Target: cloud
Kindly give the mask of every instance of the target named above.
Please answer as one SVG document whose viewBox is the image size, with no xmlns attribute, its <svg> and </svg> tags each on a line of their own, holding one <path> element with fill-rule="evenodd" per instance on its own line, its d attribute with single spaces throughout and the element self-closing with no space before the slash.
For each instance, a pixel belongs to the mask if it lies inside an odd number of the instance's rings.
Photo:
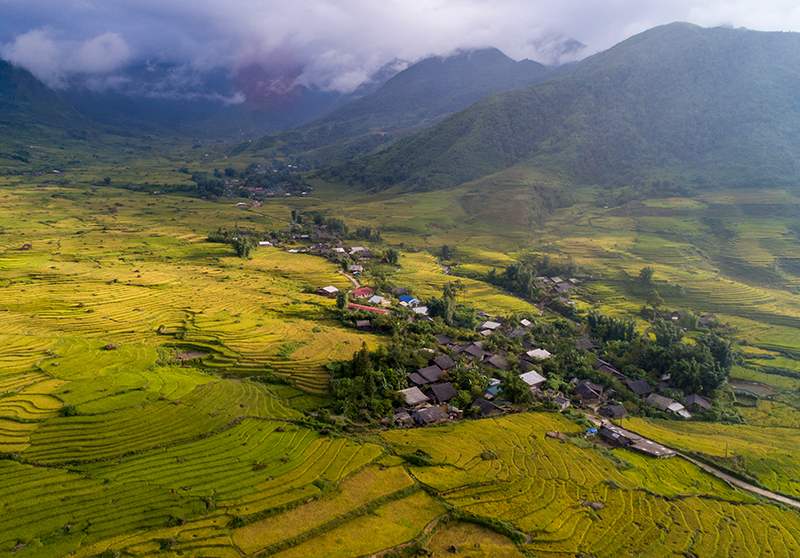
<svg viewBox="0 0 800 558">
<path fill-rule="evenodd" d="M 301 84 L 342 91 L 351 90 L 392 59 L 416 60 L 430 54 L 447 54 L 458 49 L 495 46 L 517 59 L 526 57 L 552 63 L 590 54 L 653 26 L 678 20 L 709 26 L 732 25 L 767 30 L 800 30 L 800 4 L 795 0 L 562 0 L 216 0 L 0 0 L 0 55 L 26 67 L 53 84 L 63 84 L 74 74 L 100 75 L 114 72 L 127 62 L 157 60 L 203 72 L 222 69 L 232 74 L 260 65 L 267 76 L 282 73 Z M 575 41 L 588 45 L 586 49 L 576 49 Z"/>
<path fill-rule="evenodd" d="M 124 39 L 118 33 L 106 32 L 82 41 L 58 40 L 48 28 L 31 30 L 16 36 L 13 41 L 0 47 L 0 55 L 12 63 L 26 68 L 43 81 L 53 87 L 60 88 L 66 85 L 68 77 L 75 75 L 107 74 L 124 66 L 131 59 L 131 51 Z"/>
</svg>

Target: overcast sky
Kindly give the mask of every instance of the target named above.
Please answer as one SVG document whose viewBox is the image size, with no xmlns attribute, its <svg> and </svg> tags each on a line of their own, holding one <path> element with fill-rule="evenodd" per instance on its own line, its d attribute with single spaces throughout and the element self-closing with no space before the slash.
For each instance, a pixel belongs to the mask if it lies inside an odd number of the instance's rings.
<svg viewBox="0 0 800 558">
<path fill-rule="evenodd" d="M 71 76 L 110 78 L 132 63 L 148 60 L 166 61 L 201 71 L 213 69 L 235 72 L 252 65 L 289 72 L 301 83 L 342 91 L 352 90 L 383 64 L 395 58 L 413 61 L 429 54 L 446 54 L 460 48 L 496 46 L 516 59 L 527 57 L 550 63 L 556 62 L 551 46 L 562 37 L 573 38 L 587 45 L 582 56 L 604 49 L 629 36 L 653 26 L 679 20 L 707 26 L 728 25 L 763 30 L 800 30 L 800 0 L 789 0 L 0 0 L 0 56 L 28 69 L 52 86 L 63 86 Z"/>
</svg>

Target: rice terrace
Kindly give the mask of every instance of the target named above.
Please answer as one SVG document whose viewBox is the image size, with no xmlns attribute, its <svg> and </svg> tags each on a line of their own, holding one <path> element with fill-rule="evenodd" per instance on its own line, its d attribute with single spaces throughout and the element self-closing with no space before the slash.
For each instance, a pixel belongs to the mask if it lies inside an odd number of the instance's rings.
<svg viewBox="0 0 800 558">
<path fill-rule="evenodd" d="M 417 557 L 800 557 L 800 155 L 800 20 L 777 1 L 749 5 L 748 15 L 715 1 L 708 10 L 627 2 L 625 15 L 599 1 L 579 4 L 591 27 L 569 9 L 511 0 L 366 4 L 322 0 L 139 4 L 8 0 L 0 12 L 0 557 L 412 558 Z"/>
</svg>

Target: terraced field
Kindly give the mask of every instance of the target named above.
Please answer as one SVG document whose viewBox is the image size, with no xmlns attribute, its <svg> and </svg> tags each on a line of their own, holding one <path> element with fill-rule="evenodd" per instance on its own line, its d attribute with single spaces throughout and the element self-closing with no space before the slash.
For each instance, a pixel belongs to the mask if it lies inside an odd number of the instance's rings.
<svg viewBox="0 0 800 558">
<path fill-rule="evenodd" d="M 510 528 L 520 530 L 527 541 L 521 547 L 535 555 L 655 556 L 676 555 L 716 556 L 751 556 L 755 554 L 787 556 L 800 552 L 800 514 L 757 501 L 703 474 L 683 460 L 650 460 L 624 450 L 612 450 L 611 454 L 545 438 L 544 431 L 575 431 L 575 425 L 555 415 L 522 414 L 505 418 L 470 422 L 444 428 L 389 432 L 384 436 L 401 454 L 423 449 L 431 453 L 435 466 L 410 468 L 413 475 L 461 513 L 503 521 Z"/>
<path fill-rule="evenodd" d="M 209 230 L 236 223 L 258 229 L 284 227 L 291 207 L 283 200 L 245 211 L 227 203 L 86 186 L 29 185 L 12 176 L 0 191 L 0 477 L 0 556 L 356 556 L 427 549 L 433 555 L 485 556 L 666 555 L 794 556 L 800 553 L 800 515 L 734 489 L 681 460 L 654 461 L 629 452 L 545 439 L 546 431 L 577 433 L 581 428 L 557 414 L 524 414 L 441 427 L 343 436 L 322 429 L 301 412 L 324 401 L 328 379 L 323 366 L 381 338 L 344 329 L 329 318 L 332 301 L 309 293 L 320 284 L 349 285 L 335 267 L 317 257 L 259 248 L 251 260 L 235 259 L 229 247 L 204 241 Z M 601 211 L 580 205 L 554 213 L 551 227 L 539 236 L 516 226 L 532 216 L 518 215 L 504 229 L 491 219 L 492 204 L 481 209 L 470 186 L 449 192 L 423 193 L 418 199 L 347 195 L 291 201 L 293 207 L 323 207 L 355 224 L 385 218 L 387 241 L 405 246 L 395 279 L 421 296 L 436 295 L 451 278 L 429 253 L 444 243 L 455 244 L 466 268 L 482 271 L 508 263 L 523 246 L 571 257 L 596 277 L 582 293 L 611 313 L 634 313 L 642 302 L 629 295 L 626 278 L 645 264 L 657 266 L 657 279 L 681 286 L 667 303 L 716 312 L 752 345 L 735 378 L 766 384 L 773 394 L 740 412 L 748 424 L 742 426 L 636 422 L 664 442 L 731 461 L 770 488 L 797 495 L 798 379 L 775 371 L 799 371 L 797 278 L 786 263 L 799 255 L 787 227 L 760 219 L 758 205 L 796 199 L 774 192 L 761 201 L 736 191 L 696 200 L 672 198 Z M 533 311 L 527 303 L 479 281 L 463 279 L 463 297 L 489 312 Z M 708 217 L 746 206 L 745 219 L 729 239 L 709 231 Z M 432 455 L 432 466 L 415 466 L 403 457 L 420 449 Z M 168 181 L 165 169 L 151 168 L 147 175 Z M 698 238 L 717 240 L 700 250 Z M 69 176 L 80 184 L 94 174 Z"/>
</svg>

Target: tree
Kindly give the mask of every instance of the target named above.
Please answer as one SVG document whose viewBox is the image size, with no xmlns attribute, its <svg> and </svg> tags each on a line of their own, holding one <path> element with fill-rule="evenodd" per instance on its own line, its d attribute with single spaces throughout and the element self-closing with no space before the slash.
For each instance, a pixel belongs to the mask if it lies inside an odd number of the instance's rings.
<svg viewBox="0 0 800 558">
<path fill-rule="evenodd" d="M 627 319 L 622 319 L 603 315 L 596 312 L 591 312 L 587 318 L 587 322 L 592 333 L 596 338 L 604 342 L 617 341 L 624 341 L 628 342 L 634 340 L 636 336 L 634 321 Z"/>
<path fill-rule="evenodd" d="M 672 323 L 665 320 L 657 320 L 651 328 L 656 338 L 656 343 L 663 348 L 669 348 L 679 343 L 683 337 L 683 331 Z"/>
<path fill-rule="evenodd" d="M 348 293 L 344 291 L 340 291 L 337 295 L 336 302 L 337 308 L 342 309 L 346 309 L 349 302 L 349 298 Z"/>
<path fill-rule="evenodd" d="M 252 250 L 255 246 L 255 242 L 252 238 L 243 236 L 236 236 L 231 242 L 238 257 L 245 259 L 250 259 Z"/>
<path fill-rule="evenodd" d="M 506 372 L 502 374 L 502 393 L 507 399 L 514 403 L 528 403 L 532 401 L 532 395 L 529 387 L 516 373 L 510 372 Z"/>
<path fill-rule="evenodd" d="M 440 259 L 447 261 L 452 260 L 455 256 L 455 249 L 447 245 L 443 245 L 440 250 Z"/>
<path fill-rule="evenodd" d="M 653 284 L 653 280 L 655 271 L 652 267 L 646 266 L 641 269 L 638 276 L 638 280 L 642 285 L 649 286 Z"/>
<path fill-rule="evenodd" d="M 384 252 L 384 261 L 392 265 L 397 265 L 399 258 L 399 253 L 396 249 L 390 248 Z"/>
</svg>

